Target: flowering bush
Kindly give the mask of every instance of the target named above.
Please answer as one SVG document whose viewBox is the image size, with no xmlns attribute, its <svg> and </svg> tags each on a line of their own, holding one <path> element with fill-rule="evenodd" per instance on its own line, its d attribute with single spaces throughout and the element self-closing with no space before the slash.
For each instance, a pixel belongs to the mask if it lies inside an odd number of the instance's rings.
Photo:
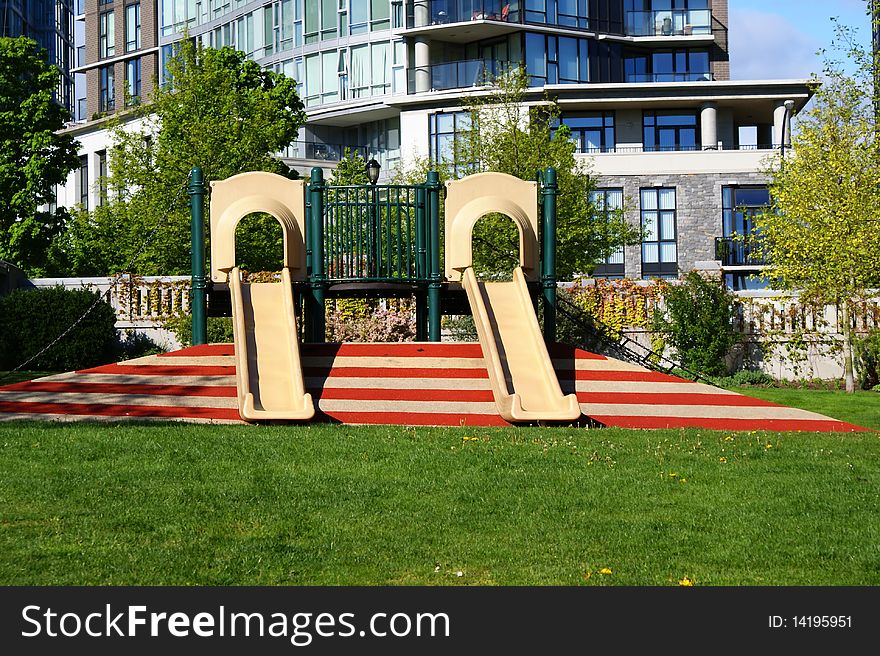
<svg viewBox="0 0 880 656">
<path fill-rule="evenodd" d="M 327 303 L 326 318 L 326 341 L 331 342 L 393 342 L 414 341 L 416 332 L 414 303 L 408 299 L 366 299 L 337 299 Z"/>
</svg>

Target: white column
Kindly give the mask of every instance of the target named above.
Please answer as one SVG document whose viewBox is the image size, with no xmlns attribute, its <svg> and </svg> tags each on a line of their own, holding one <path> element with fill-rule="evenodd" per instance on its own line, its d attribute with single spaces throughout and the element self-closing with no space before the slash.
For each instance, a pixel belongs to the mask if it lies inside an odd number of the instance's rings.
<svg viewBox="0 0 880 656">
<path fill-rule="evenodd" d="M 703 150 L 716 150 L 718 146 L 717 129 L 717 104 L 713 102 L 707 102 L 702 105 L 700 114 L 701 122 L 701 141 Z"/>
<path fill-rule="evenodd" d="M 774 113 L 773 146 L 778 149 L 783 143 L 785 147 L 790 147 L 791 143 L 791 119 L 794 103 L 791 99 L 784 101 L 778 101 L 775 106 Z"/>
<path fill-rule="evenodd" d="M 416 37 L 414 45 L 415 89 L 415 93 L 425 92 L 431 90 L 431 84 L 429 46 L 430 41 L 424 37 Z"/>
<path fill-rule="evenodd" d="M 413 27 L 419 27 L 426 26 L 431 24 L 429 6 L 428 0 L 413 0 L 414 8 L 414 18 Z"/>
</svg>

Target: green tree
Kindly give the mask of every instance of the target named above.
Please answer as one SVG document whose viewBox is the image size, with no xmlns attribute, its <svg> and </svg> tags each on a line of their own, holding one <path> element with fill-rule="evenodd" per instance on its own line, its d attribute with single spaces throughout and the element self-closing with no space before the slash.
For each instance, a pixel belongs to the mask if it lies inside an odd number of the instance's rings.
<svg viewBox="0 0 880 656">
<path fill-rule="evenodd" d="M 557 274 L 560 279 L 570 279 L 577 275 L 590 273 L 598 262 L 614 252 L 619 245 L 637 243 L 641 233 L 625 220 L 623 210 L 606 212 L 590 202 L 590 192 L 595 189 L 595 182 L 585 161 L 575 158 L 576 145 L 570 140 L 570 131 L 560 120 L 561 113 L 558 104 L 550 98 L 528 109 L 525 101 L 528 82 L 527 75 L 521 67 L 497 78 L 491 95 L 469 97 L 462 102 L 470 114 L 470 128 L 456 144 L 455 157 L 458 175 L 486 171 L 498 171 L 526 180 L 534 180 L 538 170 L 550 167 L 556 168 L 558 187 L 557 251 Z M 518 258 L 518 234 L 511 221 L 505 216 L 490 215 L 479 222 L 474 233 L 474 265 L 486 271 L 510 270 Z"/>
<path fill-rule="evenodd" d="M 330 178 L 328 184 L 341 186 L 346 185 L 367 185 L 369 181 L 366 171 L 366 162 L 363 157 L 357 150 L 353 151 L 346 148 L 341 159 L 332 173 Z"/>
<path fill-rule="evenodd" d="M 728 369 L 725 359 L 731 348 L 739 340 L 734 328 L 735 306 L 735 296 L 719 281 L 708 280 L 696 271 L 691 271 L 684 276 L 681 284 L 673 284 L 666 287 L 663 296 L 664 303 L 655 309 L 652 321 L 653 330 L 663 336 L 667 343 L 673 347 L 682 365 L 690 370 L 707 375 L 725 375 Z"/>
<path fill-rule="evenodd" d="M 185 189 L 191 167 L 201 166 L 206 181 L 220 180 L 242 172 L 260 170 L 295 176 L 275 155 L 295 139 L 306 118 L 294 81 L 260 66 L 232 48 L 213 49 L 185 40 L 168 63 L 166 84 L 156 87 L 150 103 L 136 111 L 145 120 L 142 129 L 132 129 L 132 122 L 121 122 L 114 130 L 106 202 L 90 214 L 79 212 L 57 249 L 59 267 L 80 273 L 112 273 L 125 265 L 157 223 L 165 219 L 138 261 L 138 274 L 180 274 L 190 271 L 189 202 Z M 253 253 L 276 248 L 275 218 L 264 216 L 248 220 L 259 229 L 244 233 L 239 244 L 243 252 Z"/>
<path fill-rule="evenodd" d="M 817 78 L 812 108 L 799 115 L 790 153 L 770 163 L 769 170 L 772 208 L 755 219 L 761 238 L 757 248 L 772 265 L 767 275 L 776 288 L 800 291 L 802 301 L 819 304 L 833 303 L 839 307 L 843 341 L 842 353 L 847 391 L 854 391 L 852 348 L 854 311 L 880 279 L 880 152 L 877 139 L 872 55 L 856 44 L 851 29 L 839 28 L 836 46 L 857 64 L 857 73 L 846 75 L 835 62 L 828 60 L 821 85 Z"/>
<path fill-rule="evenodd" d="M 69 118 L 69 112 L 54 101 L 53 96 L 59 81 L 59 70 L 47 62 L 47 54 L 32 39 L 20 38 L 0 38 L 0 259 L 10 261 L 32 275 L 43 273 L 51 240 L 60 230 L 66 215 L 63 209 L 39 210 L 40 206 L 51 204 L 54 200 L 54 187 L 64 182 L 68 173 L 78 166 L 77 143 L 71 136 L 58 133 Z"/>
</svg>

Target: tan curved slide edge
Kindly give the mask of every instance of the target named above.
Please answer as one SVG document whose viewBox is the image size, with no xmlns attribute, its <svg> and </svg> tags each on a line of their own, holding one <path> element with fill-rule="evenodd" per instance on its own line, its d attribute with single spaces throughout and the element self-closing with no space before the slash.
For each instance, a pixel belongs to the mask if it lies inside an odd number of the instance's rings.
<svg viewBox="0 0 880 656">
<path fill-rule="evenodd" d="M 308 420 L 314 416 L 314 405 L 311 395 L 305 392 L 301 365 L 292 291 L 290 270 L 285 267 L 282 271 L 282 283 L 242 283 L 238 266 L 230 271 L 229 282 L 233 311 L 237 385 L 240 416 L 247 421 L 276 420 Z"/>
<path fill-rule="evenodd" d="M 446 221 L 445 230 L 445 271 L 447 280 L 456 281 L 461 280 L 461 272 L 472 265 L 472 239 L 474 226 L 479 219 L 491 213 L 502 213 L 510 217 L 518 228 L 520 248 L 520 265 L 527 280 L 537 280 L 539 274 L 538 245 L 538 188 L 536 182 L 525 181 L 504 173 L 488 172 L 468 176 L 462 179 L 448 181 L 445 208 Z"/>
<path fill-rule="evenodd" d="M 462 280 L 472 311 L 496 404 L 502 417 L 508 421 L 571 421 L 580 418 L 581 411 L 575 394 L 563 395 L 540 329 L 522 269 L 518 267 L 513 270 L 513 282 L 478 283 L 472 267 L 464 269 Z"/>
<path fill-rule="evenodd" d="M 228 274 L 235 265 L 235 232 L 238 222 L 248 214 L 261 212 L 270 214 L 281 223 L 283 234 L 283 266 L 290 269 L 293 280 L 306 280 L 304 237 L 305 233 L 305 183 L 301 180 L 291 180 L 276 174 L 265 172 L 248 172 L 235 175 L 224 180 L 211 182 L 210 223 L 211 276 L 214 282 L 225 282 Z"/>
<path fill-rule="evenodd" d="M 503 173 L 489 172 L 447 182 L 445 241 L 446 275 L 448 280 L 461 280 L 468 297 L 487 367 L 495 401 L 501 415 L 506 421 L 571 421 L 580 418 L 581 412 L 575 395 L 563 395 L 539 327 L 526 282 L 537 279 L 539 273 L 538 250 L 538 188 L 536 182 L 525 181 Z M 520 266 L 514 269 L 512 282 L 478 283 L 472 267 L 472 249 L 473 229 L 478 220 L 491 213 L 502 213 L 510 217 L 518 228 L 520 241 Z"/>
</svg>

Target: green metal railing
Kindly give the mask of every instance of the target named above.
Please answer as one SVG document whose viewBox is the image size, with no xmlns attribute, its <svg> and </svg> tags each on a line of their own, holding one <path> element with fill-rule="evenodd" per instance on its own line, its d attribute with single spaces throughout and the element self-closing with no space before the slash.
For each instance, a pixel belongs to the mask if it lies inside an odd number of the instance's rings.
<svg viewBox="0 0 880 656">
<path fill-rule="evenodd" d="M 427 284 L 428 280 L 425 243 L 426 223 L 426 187 L 422 185 L 411 186 L 393 185 L 357 186 L 324 186 L 323 219 L 324 248 L 323 253 L 325 277 L 328 282 L 346 281 Z"/>
<path fill-rule="evenodd" d="M 440 341 L 440 294 L 441 282 L 439 252 L 439 175 L 429 171 L 426 183 L 414 185 L 325 185 L 321 168 L 313 168 L 307 194 L 307 264 L 309 283 L 309 297 L 306 301 L 306 335 L 312 341 L 323 341 L 325 332 L 323 307 L 326 287 L 339 283 L 394 283 L 412 285 L 416 288 L 418 338 Z"/>
</svg>

